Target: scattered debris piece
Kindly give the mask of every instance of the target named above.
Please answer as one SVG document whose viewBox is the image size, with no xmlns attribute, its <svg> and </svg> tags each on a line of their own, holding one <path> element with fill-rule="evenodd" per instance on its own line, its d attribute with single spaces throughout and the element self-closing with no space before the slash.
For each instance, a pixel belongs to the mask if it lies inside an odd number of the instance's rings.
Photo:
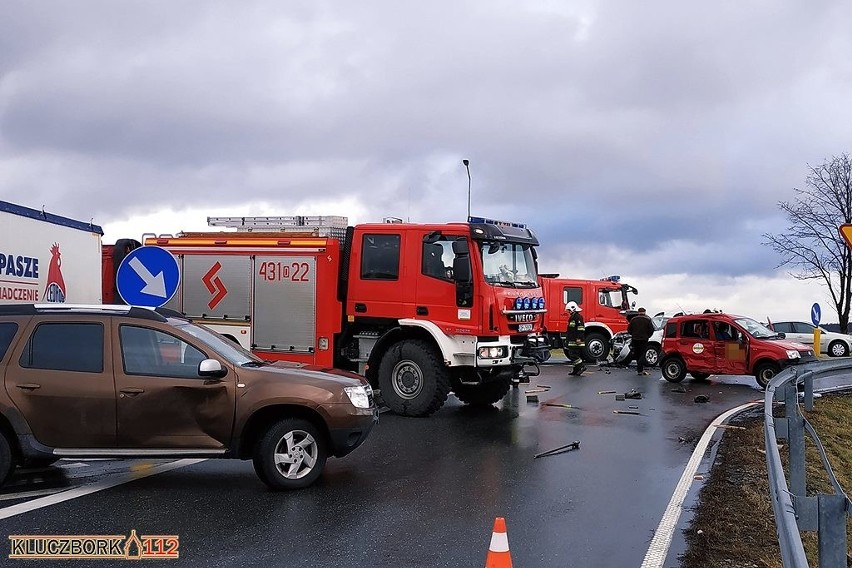
<svg viewBox="0 0 852 568">
<path fill-rule="evenodd" d="M 537 394 L 527 394 L 526 397 L 528 403 L 538 403 L 539 399 Z"/>
<path fill-rule="evenodd" d="M 640 392 L 635 389 L 631 389 L 630 391 L 624 394 L 624 398 L 627 399 L 640 399 L 643 397 L 642 396 L 641 392 Z"/>
<path fill-rule="evenodd" d="M 549 450 L 538 454 L 534 455 L 534 459 L 541 457 L 544 457 L 566 452 L 577 449 L 579 449 L 580 443 L 579 441 L 574 441 L 572 443 Z"/>
<path fill-rule="evenodd" d="M 554 403 L 543 403 L 543 406 L 549 406 L 566 408 L 573 409 L 580 409 L 570 404 Z"/>
<path fill-rule="evenodd" d="M 548 385 L 539 384 L 534 385 L 538 388 L 542 388 L 549 389 L 552 387 Z"/>
<path fill-rule="evenodd" d="M 637 409 L 640 407 L 633 405 L 629 405 L 628 408 L 631 409 Z"/>
<path fill-rule="evenodd" d="M 694 402 L 699 403 L 705 403 L 709 402 L 709 397 L 706 395 L 699 395 L 695 397 Z"/>
<path fill-rule="evenodd" d="M 600 395 L 611 394 L 616 394 L 617 391 L 613 390 L 607 390 L 603 391 L 598 391 L 599 396 Z"/>
<path fill-rule="evenodd" d="M 637 415 L 641 415 L 641 413 L 636 411 L 629 411 L 613 410 L 614 415 L 615 414 L 622 414 Z"/>
<path fill-rule="evenodd" d="M 696 480 L 704 480 L 704 476 L 702 475 L 695 475 L 693 479 Z"/>
<path fill-rule="evenodd" d="M 712 425 L 718 428 L 731 429 L 747 430 L 746 429 L 746 428 L 741 426 L 725 424 L 714 424 Z"/>
<path fill-rule="evenodd" d="M 687 392 L 685 388 L 684 387 L 679 385 L 679 386 L 676 387 L 670 390 L 673 392 L 680 393 L 685 393 Z"/>
<path fill-rule="evenodd" d="M 538 389 L 529 389 L 524 392 L 528 395 L 537 393 L 541 393 L 548 392 L 549 389 L 539 388 L 541 389 L 536 388 Z"/>
<path fill-rule="evenodd" d="M 620 395 L 616 395 L 615 400 L 618 401 L 623 401 L 625 400 L 625 396 L 622 394 L 618 394 Z"/>
</svg>

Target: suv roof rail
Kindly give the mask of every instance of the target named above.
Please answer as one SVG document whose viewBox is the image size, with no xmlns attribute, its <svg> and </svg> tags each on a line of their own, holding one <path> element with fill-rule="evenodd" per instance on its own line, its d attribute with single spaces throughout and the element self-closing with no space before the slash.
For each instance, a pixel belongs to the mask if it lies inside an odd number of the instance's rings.
<svg viewBox="0 0 852 568">
<path fill-rule="evenodd" d="M 177 317 L 186 318 L 181 313 L 165 308 L 155 308 L 112 304 L 75 304 L 53 303 L 45 303 L 41 304 L 13 304 L 0 306 L 0 315 L 35 315 L 41 313 L 57 313 L 102 314 L 106 313 L 126 316 L 134 318 L 161 321 L 166 321 L 166 317 Z"/>
</svg>

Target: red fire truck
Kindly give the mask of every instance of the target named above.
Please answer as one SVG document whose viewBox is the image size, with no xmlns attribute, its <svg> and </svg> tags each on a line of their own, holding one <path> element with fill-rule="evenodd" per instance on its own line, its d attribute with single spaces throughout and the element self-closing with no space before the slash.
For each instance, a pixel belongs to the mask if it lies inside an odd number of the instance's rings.
<svg viewBox="0 0 852 568">
<path fill-rule="evenodd" d="M 144 238 L 144 244 L 163 247 L 176 255 L 182 272 L 177 294 L 165 305 L 236 340 L 267 360 L 287 360 L 352 370 L 367 376 L 394 413 L 426 417 L 442 406 L 451 390 L 465 403 L 487 405 L 501 400 L 515 380 L 537 372 L 537 363 L 549 358 L 549 348 L 540 332 L 546 304 L 538 281 L 535 234 L 523 225 L 470 217 L 468 223 L 437 224 L 377 223 L 345 227 L 345 218 L 315 217 L 313 225 L 295 217 L 207 219 L 211 225 L 238 227 L 238 232 L 208 232 Z"/>
<path fill-rule="evenodd" d="M 591 361 L 605 359 L 609 353 L 613 335 L 619 332 L 626 331 L 628 320 L 634 314 L 635 302 L 631 303 L 628 294 L 638 294 L 636 288 L 620 281 L 620 276 L 611 276 L 597 280 L 560 279 L 558 274 L 542 274 L 541 278 L 547 310 L 544 320 L 544 332 L 552 347 L 564 349 L 563 338 L 567 325 L 568 315 L 564 309 L 567 302 L 574 301 L 581 307 L 586 329 L 584 359 Z"/>
</svg>

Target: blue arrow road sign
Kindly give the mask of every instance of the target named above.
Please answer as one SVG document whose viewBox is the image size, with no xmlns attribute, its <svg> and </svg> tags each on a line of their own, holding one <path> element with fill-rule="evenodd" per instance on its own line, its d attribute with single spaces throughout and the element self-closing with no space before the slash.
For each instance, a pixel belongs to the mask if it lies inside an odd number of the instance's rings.
<svg viewBox="0 0 852 568">
<path fill-rule="evenodd" d="M 814 303 L 811 309 L 811 315 L 812 321 L 814 326 L 819 326 L 821 317 L 821 309 L 818 303 Z"/>
<path fill-rule="evenodd" d="M 156 246 L 143 246 L 132 251 L 124 258 L 117 271 L 116 282 L 117 290 L 122 299 L 129 305 L 156 307 L 161 306 L 170 300 L 177 290 L 180 280 L 180 271 L 177 261 L 173 255 L 164 249 Z"/>
</svg>

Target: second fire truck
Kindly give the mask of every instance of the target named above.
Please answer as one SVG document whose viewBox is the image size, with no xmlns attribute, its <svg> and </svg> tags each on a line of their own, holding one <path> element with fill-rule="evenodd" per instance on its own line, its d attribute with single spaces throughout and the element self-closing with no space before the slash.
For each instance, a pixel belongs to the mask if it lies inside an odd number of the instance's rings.
<svg viewBox="0 0 852 568">
<path fill-rule="evenodd" d="M 628 322 L 634 313 L 635 302 L 631 303 L 629 295 L 639 293 L 636 288 L 620 281 L 620 277 L 612 276 L 596 280 L 568 279 L 558 278 L 558 274 L 544 274 L 541 279 L 545 298 L 548 308 L 544 321 L 545 333 L 553 348 L 564 348 L 562 337 L 566 330 L 568 315 L 563 307 L 570 301 L 574 301 L 583 309 L 582 313 L 585 323 L 585 340 L 584 359 L 591 361 L 605 359 L 610 351 L 612 338 L 617 333 L 626 331 Z"/>
<path fill-rule="evenodd" d="M 278 217 L 248 218 L 208 218 L 210 225 L 236 227 L 238 232 L 210 232 L 146 238 L 144 244 L 164 247 L 177 257 L 182 274 L 177 294 L 165 305 L 236 340 L 267 360 L 287 360 L 361 372 L 380 392 L 389 409 L 401 415 L 426 416 L 441 408 L 451 390 L 463 403 L 489 405 L 500 400 L 518 379 L 537 372 L 537 363 L 549 358 L 549 348 L 539 331 L 547 307 L 538 279 L 534 232 L 522 225 L 471 217 L 467 223 L 434 224 L 376 223 L 347 227 L 345 217 Z"/>
</svg>

